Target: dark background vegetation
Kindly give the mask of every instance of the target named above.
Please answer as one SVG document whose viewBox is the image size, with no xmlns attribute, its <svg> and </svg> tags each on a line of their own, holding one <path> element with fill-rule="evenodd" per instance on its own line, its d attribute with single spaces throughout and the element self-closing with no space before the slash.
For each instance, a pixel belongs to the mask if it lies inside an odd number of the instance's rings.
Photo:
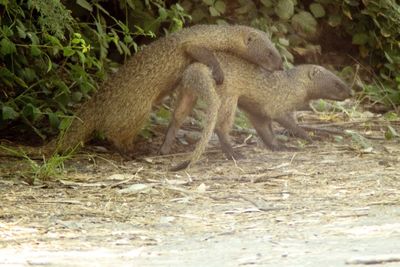
<svg viewBox="0 0 400 267">
<path fill-rule="evenodd" d="M 391 110 L 399 111 L 400 95 L 400 6 L 393 0 L 321 0 L 307 1 L 285 0 L 207 0 L 183 1 L 133 0 L 80 0 L 68 1 L 46 0 L 0 0 L 0 138 L 16 133 L 25 138 L 29 136 L 44 140 L 65 127 L 67 118 L 72 115 L 76 107 L 98 89 L 104 79 L 144 44 L 155 38 L 178 30 L 185 26 L 200 23 L 230 24 L 235 23 L 250 25 L 268 32 L 283 56 L 287 65 L 307 62 L 329 66 L 339 71 L 343 78 L 354 84 L 354 88 L 359 91 L 360 99 L 375 111 L 384 112 Z"/>
</svg>

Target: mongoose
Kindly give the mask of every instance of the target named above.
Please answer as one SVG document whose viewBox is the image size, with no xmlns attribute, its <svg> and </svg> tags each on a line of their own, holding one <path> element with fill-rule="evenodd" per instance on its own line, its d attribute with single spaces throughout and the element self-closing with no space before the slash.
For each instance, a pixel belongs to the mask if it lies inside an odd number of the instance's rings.
<svg viewBox="0 0 400 267">
<path fill-rule="evenodd" d="M 177 130 L 193 107 L 197 96 L 203 97 L 208 105 L 205 120 L 205 126 L 201 137 L 190 159 L 172 169 L 178 170 L 186 167 L 200 157 L 215 127 L 216 132 L 219 138 L 223 152 L 230 158 L 236 158 L 240 156 L 232 150 L 228 134 L 233 123 L 235 110 L 237 105 L 244 111 L 267 147 L 273 150 L 289 149 L 278 143 L 272 131 L 271 120 L 277 120 L 290 129 L 298 129 L 299 127 L 290 116 L 290 112 L 302 107 L 311 100 L 319 99 L 343 100 L 351 96 L 351 89 L 334 74 L 321 66 L 313 65 L 301 65 L 286 71 L 276 71 L 271 73 L 261 69 L 257 66 L 227 53 L 220 52 L 216 53 L 225 77 L 224 84 L 216 86 L 208 67 L 200 63 L 192 63 L 184 72 L 180 86 L 180 93 L 176 108 L 165 139 L 160 151 L 163 154 L 168 153 Z"/>
<path fill-rule="evenodd" d="M 273 70 L 282 68 L 282 60 L 277 50 L 264 32 L 245 26 L 196 25 L 156 40 L 131 57 L 117 72 L 104 82 L 101 89 L 76 112 L 76 117 L 63 137 L 57 142 L 57 149 L 61 151 L 67 150 L 87 141 L 95 131 L 102 132 L 118 151 L 124 154 L 128 153 L 132 148 L 133 139 L 142 128 L 150 113 L 153 104 L 168 94 L 177 86 L 186 67 L 196 61 L 203 63 L 210 68 L 213 78 L 219 84 L 223 82 L 224 78 L 217 59 L 215 58 L 214 51 L 228 51 L 239 57 L 254 63 L 266 69 Z M 55 149 L 55 142 L 54 140 L 42 148 L 40 152 L 46 154 Z"/>
</svg>

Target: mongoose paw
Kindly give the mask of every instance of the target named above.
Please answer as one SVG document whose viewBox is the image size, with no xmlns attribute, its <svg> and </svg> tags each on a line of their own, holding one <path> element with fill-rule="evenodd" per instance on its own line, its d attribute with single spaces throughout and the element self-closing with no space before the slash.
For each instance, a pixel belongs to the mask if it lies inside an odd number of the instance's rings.
<svg viewBox="0 0 400 267">
<path fill-rule="evenodd" d="M 179 171 L 185 169 L 190 165 L 191 161 L 190 160 L 186 160 L 188 161 L 185 161 L 177 165 L 170 168 L 169 171 L 176 172 L 174 171 Z"/>
<path fill-rule="evenodd" d="M 159 150 L 158 153 L 160 155 L 166 155 L 170 153 L 170 147 L 166 146 L 163 144 Z"/>
<path fill-rule="evenodd" d="M 217 85 L 219 85 L 223 83 L 224 81 L 224 74 L 221 68 L 215 68 L 214 70 L 213 68 L 212 74 L 215 81 Z"/>
</svg>

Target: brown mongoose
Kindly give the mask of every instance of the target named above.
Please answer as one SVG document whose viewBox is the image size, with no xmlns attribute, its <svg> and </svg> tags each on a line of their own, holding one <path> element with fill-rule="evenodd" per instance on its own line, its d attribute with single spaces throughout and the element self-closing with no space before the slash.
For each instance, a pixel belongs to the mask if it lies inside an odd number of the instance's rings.
<svg viewBox="0 0 400 267">
<path fill-rule="evenodd" d="M 273 150 L 286 149 L 286 147 L 278 143 L 272 131 L 271 120 L 277 120 L 283 122 L 284 126 L 293 129 L 297 129 L 298 125 L 290 119 L 289 113 L 297 108 L 302 107 L 312 99 L 320 99 L 343 100 L 351 96 L 351 89 L 334 74 L 321 66 L 311 65 L 301 65 L 286 71 L 276 71 L 272 73 L 262 70 L 258 66 L 226 53 L 218 52 L 216 54 L 226 78 L 222 85 L 216 86 L 208 67 L 200 63 L 192 63 L 185 71 L 179 88 L 180 93 L 178 102 L 163 145 L 160 152 L 167 153 L 173 141 L 177 130 L 193 107 L 197 96 L 203 97 L 208 105 L 205 120 L 205 126 L 201 137 L 190 159 L 172 169 L 178 170 L 186 167 L 200 157 L 215 127 L 216 132 L 219 138 L 223 152 L 230 158 L 237 158 L 239 155 L 233 151 L 228 135 L 232 125 L 237 104 L 246 114 L 265 144 Z"/>
<path fill-rule="evenodd" d="M 225 25 L 196 25 L 156 40 L 131 57 L 117 72 L 104 82 L 100 91 L 94 94 L 94 96 L 81 106 L 76 113 L 76 117 L 63 137 L 58 142 L 57 146 L 58 150 L 63 151 L 73 148 L 89 139 L 94 131 L 102 132 L 118 151 L 124 154 L 131 150 L 134 138 L 142 128 L 150 113 L 153 104 L 174 89 L 178 84 L 185 68 L 195 61 L 203 63 L 211 68 L 212 75 L 217 83 L 222 83 L 224 78 L 217 59 L 215 58 L 214 51 L 228 51 L 239 57 L 254 63 L 266 69 L 273 70 L 282 68 L 282 61 L 278 52 L 268 37 L 266 33 L 250 27 L 237 25 L 233 26 Z M 40 152 L 36 149 L 27 153 L 50 153 L 56 148 L 54 140 L 42 148 Z"/>
</svg>

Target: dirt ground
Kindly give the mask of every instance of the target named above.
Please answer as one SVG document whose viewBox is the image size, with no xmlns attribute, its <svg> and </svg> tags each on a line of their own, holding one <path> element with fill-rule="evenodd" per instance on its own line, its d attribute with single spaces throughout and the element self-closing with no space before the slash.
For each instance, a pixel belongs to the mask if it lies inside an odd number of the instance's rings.
<svg viewBox="0 0 400 267">
<path fill-rule="evenodd" d="M 383 138 L 389 125 L 399 134 L 400 121 L 388 122 L 375 116 L 335 122 L 321 120 L 321 116 L 308 115 L 305 124 L 326 124 L 341 131 L 345 129 L 354 131 L 344 135 L 315 133 L 313 144 L 305 144 L 294 138 L 288 138 L 287 143 L 300 148 L 295 152 L 272 152 L 264 148 L 252 137 L 243 142 L 247 135 L 236 133 L 237 149 L 247 158 L 236 162 L 225 160 L 214 139 L 203 159 L 189 170 L 175 173 L 167 171 L 172 162 L 181 162 L 187 154 L 176 154 L 169 156 L 153 156 L 161 139 L 143 145 L 150 153 L 132 161 L 124 161 L 115 155 L 82 153 L 66 163 L 64 175 L 57 179 L 36 182 L 32 186 L 23 171 L 26 164 L 19 159 L 0 158 L 0 266 L 265 266 L 357 266 L 374 263 L 400 267 L 400 138 L 395 136 L 390 141 Z M 176 145 L 176 151 L 191 151 L 192 146 Z"/>
</svg>

